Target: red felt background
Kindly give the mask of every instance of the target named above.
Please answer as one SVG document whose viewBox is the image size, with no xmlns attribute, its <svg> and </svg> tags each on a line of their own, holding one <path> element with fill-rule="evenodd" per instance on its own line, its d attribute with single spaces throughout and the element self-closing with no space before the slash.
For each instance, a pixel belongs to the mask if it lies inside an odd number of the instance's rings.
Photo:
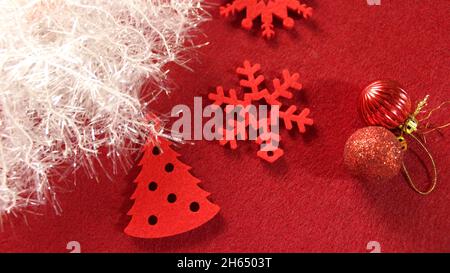
<svg viewBox="0 0 450 273">
<path fill-rule="evenodd" d="M 76 176 L 76 186 L 70 178 L 60 183 L 59 200 L 64 212 L 57 217 L 49 207 L 41 208 L 34 214 L 7 219 L 0 237 L 0 252 L 67 252 L 66 245 L 69 241 L 80 241 L 82 252 L 286 252 L 335 252 L 368 252 L 366 246 L 369 241 L 379 241 L 383 252 L 407 252 L 450 251 L 450 128 L 429 138 L 429 144 L 438 165 L 440 178 L 436 192 L 424 198 L 412 191 L 400 175 L 384 185 L 372 185 L 355 180 L 346 173 L 342 165 L 343 146 L 349 135 L 363 125 L 357 114 L 357 97 L 361 89 L 372 80 L 383 78 L 396 79 L 405 86 L 415 101 L 431 94 L 431 106 L 450 99 L 450 54 L 450 2 L 446 0 L 381 0 L 381 6 L 368 6 L 365 0 L 308 0 L 315 12 L 311 21 L 297 20 L 293 31 L 287 31 L 276 26 L 276 39 L 268 41 L 261 38 L 258 31 L 249 33 L 239 27 L 239 22 L 220 19 L 217 6 L 210 9 L 213 19 L 202 26 L 203 35 L 197 39 L 198 43 L 209 41 L 209 45 L 198 50 L 197 57 L 189 63 L 193 73 L 177 66 L 171 67 L 170 78 L 173 84 L 173 94 L 160 97 L 153 107 L 166 114 L 174 104 L 193 104 L 193 96 L 203 96 L 206 104 L 206 94 L 216 86 L 234 87 L 238 84 L 234 69 L 245 59 L 260 63 L 268 79 L 278 75 L 284 67 L 300 74 L 304 89 L 294 100 L 298 106 L 310 106 L 315 123 L 314 129 L 303 135 L 282 131 L 285 156 L 272 166 L 255 157 L 256 145 L 244 142 L 236 152 L 219 146 L 217 142 L 195 141 L 195 145 L 184 145 L 178 149 L 182 161 L 193 167 L 192 173 L 203 181 L 202 187 L 212 193 L 211 200 L 221 206 L 221 213 L 210 222 L 196 230 L 171 238 L 147 240 L 128 237 L 122 232 L 129 219 L 126 213 L 133 203 L 128 199 L 134 190 L 133 173 L 121 172 L 112 183 L 100 175 L 98 183 L 80 172 Z M 418 163 L 413 172 L 424 182 L 425 177 L 423 168 Z M 442 121 L 450 116 L 447 110 L 440 114 Z M 407 161 L 414 165 L 415 157 L 410 157 Z"/>
</svg>

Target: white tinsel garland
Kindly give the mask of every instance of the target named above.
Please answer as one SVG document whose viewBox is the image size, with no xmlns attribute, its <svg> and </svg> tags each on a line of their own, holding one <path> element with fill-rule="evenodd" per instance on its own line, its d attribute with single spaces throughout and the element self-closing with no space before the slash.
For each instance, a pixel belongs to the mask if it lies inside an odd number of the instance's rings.
<svg viewBox="0 0 450 273">
<path fill-rule="evenodd" d="M 49 181 L 53 170 L 60 164 L 69 162 L 75 167 L 86 167 L 93 176 L 93 162 L 98 155 L 100 147 L 106 147 L 108 155 L 115 160 L 128 153 L 133 144 L 141 143 L 151 134 L 160 134 L 146 119 L 144 109 L 145 104 L 141 104 L 139 97 L 141 84 L 149 78 L 157 82 L 160 87 L 155 93 L 165 90 L 162 80 L 166 77 L 162 67 L 171 60 L 180 62 L 179 53 L 185 50 L 190 40 L 190 31 L 206 18 L 200 5 L 202 0 L 123 0 L 118 1 L 102 0 L 1 0 L 0 5 L 0 214 L 14 212 L 18 209 L 44 203 L 55 194 Z"/>
</svg>

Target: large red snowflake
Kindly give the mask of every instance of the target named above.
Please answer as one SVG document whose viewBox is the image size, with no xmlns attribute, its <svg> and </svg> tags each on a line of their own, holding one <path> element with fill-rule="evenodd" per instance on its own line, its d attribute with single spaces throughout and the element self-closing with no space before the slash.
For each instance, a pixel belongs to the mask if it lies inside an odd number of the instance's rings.
<svg viewBox="0 0 450 273">
<path fill-rule="evenodd" d="M 287 14 L 291 10 L 306 19 L 312 16 L 312 8 L 304 4 L 302 4 L 300 0 L 233 0 L 233 2 L 220 8 L 220 15 L 227 17 L 243 10 L 246 9 L 246 15 L 241 24 L 244 29 L 250 30 L 253 26 L 253 22 L 256 18 L 261 17 L 261 22 L 262 36 L 266 38 L 272 38 L 275 33 L 273 29 L 274 28 L 273 21 L 273 17 L 276 17 L 282 20 L 284 28 L 289 29 L 293 28 L 294 24 L 294 20 Z"/>
<path fill-rule="evenodd" d="M 209 93 L 208 98 L 213 101 L 213 105 L 222 106 L 230 105 L 235 106 L 245 106 L 263 101 L 270 106 L 279 106 L 279 117 L 283 122 L 284 126 L 288 131 L 294 128 L 293 124 L 296 124 L 299 132 L 303 134 L 306 130 L 306 125 L 313 125 L 313 120 L 309 117 L 310 111 L 307 107 L 297 112 L 297 107 L 293 105 L 286 106 L 280 99 L 290 99 L 294 96 L 291 90 L 301 91 L 302 86 L 298 81 L 299 77 L 298 73 L 291 74 L 288 70 L 282 70 L 283 80 L 276 78 L 273 81 L 273 91 L 263 87 L 265 79 L 263 75 L 257 75 L 262 67 L 258 64 L 251 65 L 250 61 L 244 61 L 243 66 L 236 69 L 236 73 L 245 79 L 240 80 L 240 87 L 244 89 L 243 99 L 239 99 L 235 89 L 230 89 L 227 96 L 222 86 L 217 86 L 215 92 Z M 258 118 L 252 117 L 247 111 L 240 111 L 240 120 L 238 117 L 230 123 L 232 127 L 228 129 L 230 134 L 236 137 L 228 141 L 224 136 L 228 133 L 226 128 L 219 128 L 222 137 L 219 144 L 224 145 L 229 144 L 232 150 L 237 148 L 237 135 L 241 133 L 240 128 L 252 128 L 260 132 L 256 144 L 266 144 L 265 149 L 261 149 L 257 152 L 257 156 L 271 163 L 275 161 L 284 154 L 283 150 L 277 145 L 281 140 L 279 134 L 270 131 L 270 126 L 271 122 L 270 117 Z"/>
</svg>

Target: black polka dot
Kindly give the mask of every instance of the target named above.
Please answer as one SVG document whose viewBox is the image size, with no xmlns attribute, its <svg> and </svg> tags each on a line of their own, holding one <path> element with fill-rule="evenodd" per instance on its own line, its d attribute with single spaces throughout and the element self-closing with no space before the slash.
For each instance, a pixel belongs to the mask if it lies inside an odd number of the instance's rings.
<svg viewBox="0 0 450 273">
<path fill-rule="evenodd" d="M 190 209 L 192 212 L 196 212 L 199 211 L 200 207 L 199 203 L 197 202 L 192 202 L 190 205 Z"/>
<path fill-rule="evenodd" d="M 177 199 L 176 195 L 173 193 L 172 193 L 168 195 L 167 200 L 169 203 L 174 203 Z"/>
<path fill-rule="evenodd" d="M 149 183 L 148 187 L 150 191 L 154 191 L 156 190 L 158 186 L 156 182 L 153 181 Z"/>
<path fill-rule="evenodd" d="M 155 215 L 151 215 L 148 219 L 148 223 L 151 225 L 155 225 L 157 223 L 158 219 Z"/>
<path fill-rule="evenodd" d="M 174 165 L 171 163 L 167 163 L 165 166 L 165 171 L 168 172 L 172 172 L 174 169 Z"/>
<path fill-rule="evenodd" d="M 271 157 L 274 155 L 274 152 L 272 151 L 268 151 L 267 154 L 270 158 Z"/>
<path fill-rule="evenodd" d="M 154 147 L 152 151 L 153 155 L 159 155 L 161 151 L 159 147 Z"/>
</svg>

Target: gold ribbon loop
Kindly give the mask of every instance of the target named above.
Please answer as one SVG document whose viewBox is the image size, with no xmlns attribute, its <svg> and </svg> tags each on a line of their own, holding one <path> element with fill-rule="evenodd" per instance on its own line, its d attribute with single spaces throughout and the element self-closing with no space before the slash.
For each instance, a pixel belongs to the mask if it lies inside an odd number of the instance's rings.
<svg viewBox="0 0 450 273">
<path fill-rule="evenodd" d="M 407 150 L 408 145 L 405 139 L 404 134 L 409 136 L 417 142 L 424 151 L 425 151 L 429 158 L 433 168 L 433 175 L 431 185 L 426 191 L 423 191 L 418 188 L 411 177 L 406 166 L 404 162 L 402 164 L 403 171 L 409 184 L 413 190 L 422 195 L 426 195 L 430 193 L 435 189 L 438 179 L 438 175 L 436 165 L 433 157 L 423 142 L 413 134 L 417 131 L 422 136 L 424 141 L 426 142 L 425 135 L 436 130 L 442 129 L 446 127 L 450 126 L 450 122 L 430 129 L 429 126 L 429 120 L 423 130 L 418 130 L 419 124 L 425 121 L 430 119 L 433 113 L 434 112 L 440 109 L 445 105 L 450 103 L 450 101 L 443 102 L 437 108 L 431 109 L 425 117 L 421 119 L 417 119 L 417 117 L 427 105 L 429 97 L 427 94 L 423 100 L 418 103 L 416 108 L 414 112 L 409 116 L 405 123 L 399 126 L 400 131 L 397 137 L 401 145 L 403 150 Z"/>
<path fill-rule="evenodd" d="M 426 147 L 420 139 L 418 139 L 415 135 L 411 134 L 410 135 L 422 148 L 425 151 L 429 158 L 431 162 L 433 169 L 433 176 L 431 186 L 425 191 L 420 190 L 415 184 L 412 179 L 408 171 L 404 162 L 402 164 L 403 171 L 407 179 L 409 184 L 413 190 L 422 195 L 426 195 L 430 193 L 435 189 L 437 182 L 438 177 L 436 165 L 433 157 Z"/>
</svg>

